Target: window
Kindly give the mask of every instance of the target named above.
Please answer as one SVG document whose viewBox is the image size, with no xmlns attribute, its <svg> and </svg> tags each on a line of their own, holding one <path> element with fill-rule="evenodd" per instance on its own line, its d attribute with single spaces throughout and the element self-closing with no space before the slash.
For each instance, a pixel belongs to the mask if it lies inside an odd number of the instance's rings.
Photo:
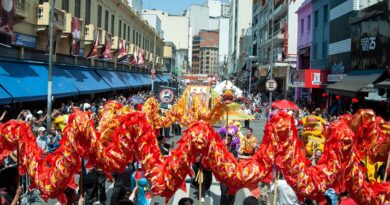
<svg viewBox="0 0 390 205">
<path fill-rule="evenodd" d="M 127 38 L 126 37 L 126 30 L 127 26 L 124 22 L 123 27 L 123 39 Z"/>
<path fill-rule="evenodd" d="M 323 41 L 322 48 L 322 56 L 323 58 L 327 57 L 328 53 L 327 45 L 328 47 L 328 43 L 325 39 L 325 41 Z"/>
<path fill-rule="evenodd" d="M 104 28 L 107 32 L 109 28 L 108 29 L 109 19 L 109 12 L 107 9 L 105 12 L 105 24 Z"/>
<path fill-rule="evenodd" d="M 80 18 L 81 14 L 81 0 L 75 0 L 75 16 L 78 18 Z"/>
<path fill-rule="evenodd" d="M 136 34 L 135 45 L 139 46 L 138 45 L 138 32 L 136 32 Z"/>
<path fill-rule="evenodd" d="M 112 35 L 114 35 L 115 21 L 115 16 L 113 15 L 111 15 L 111 31 Z"/>
<path fill-rule="evenodd" d="M 315 16 L 314 19 L 315 17 L 314 21 L 314 25 L 316 29 L 318 26 L 318 10 L 316 10 L 315 12 Z"/>
<path fill-rule="evenodd" d="M 102 8 L 99 4 L 98 6 L 98 12 L 97 19 L 98 17 L 97 22 L 97 26 L 100 28 L 102 28 Z"/>
<path fill-rule="evenodd" d="M 118 36 L 121 37 L 122 37 L 122 20 L 119 20 L 118 31 Z"/>
<path fill-rule="evenodd" d="M 133 44 L 135 44 L 135 36 L 136 38 L 135 34 L 135 30 L 133 30 L 132 41 Z"/>
<path fill-rule="evenodd" d="M 90 9 L 85 9 L 85 25 L 89 25 L 90 23 Z M 86 7 L 84 8 L 91 8 L 91 0 L 86 0 Z"/>
<path fill-rule="evenodd" d="M 301 33 L 304 33 L 304 19 L 301 19 Z"/>
<path fill-rule="evenodd" d="M 62 0 L 62 9 L 68 12 L 69 10 L 69 0 Z"/>
<path fill-rule="evenodd" d="M 308 18 L 307 25 L 307 29 L 309 33 L 311 29 L 311 15 L 309 15 Z"/>
<path fill-rule="evenodd" d="M 127 36 L 128 34 L 127 39 L 127 41 L 130 41 L 131 34 L 130 36 L 131 32 L 131 28 L 129 24 L 128 29 Z"/>
<path fill-rule="evenodd" d="M 323 19 L 324 23 L 327 23 L 328 21 L 328 5 L 325 5 L 323 9 L 323 16 L 324 14 Z"/>
</svg>

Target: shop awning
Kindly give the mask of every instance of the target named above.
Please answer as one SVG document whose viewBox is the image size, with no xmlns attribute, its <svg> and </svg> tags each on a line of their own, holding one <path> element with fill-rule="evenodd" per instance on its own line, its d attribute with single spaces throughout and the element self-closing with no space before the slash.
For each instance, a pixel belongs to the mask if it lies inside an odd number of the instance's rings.
<svg viewBox="0 0 390 205">
<path fill-rule="evenodd" d="M 150 75 L 136 73 L 132 73 L 133 78 L 137 81 L 138 86 L 141 87 L 150 86 L 151 84 L 151 80 L 149 76 Z"/>
<path fill-rule="evenodd" d="M 9 62 L 4 61 L 0 63 L 0 83 L 7 92 L 13 96 L 13 102 L 21 102 L 43 100 L 47 98 L 48 86 L 48 69 L 46 65 L 29 63 L 25 63 Z M 65 76 L 65 73 L 60 69 L 53 67 L 52 89 L 53 97 L 65 97 L 75 95 L 79 93 L 77 89 L 72 85 Z"/>
<path fill-rule="evenodd" d="M 4 89 L 0 87 L 0 104 L 7 104 L 12 102 L 12 96 L 7 93 Z"/>
<path fill-rule="evenodd" d="M 388 78 L 383 81 L 375 84 L 374 87 L 377 88 L 386 89 L 390 89 L 390 78 Z"/>
<path fill-rule="evenodd" d="M 123 80 L 126 84 L 128 87 L 135 88 L 143 87 L 143 81 L 133 73 L 127 72 L 117 72 L 121 74 Z"/>
<path fill-rule="evenodd" d="M 164 82 L 169 82 L 170 76 L 168 75 L 158 75 L 158 78 L 162 79 L 160 80 Z"/>
<path fill-rule="evenodd" d="M 65 73 L 65 77 L 79 90 L 80 94 L 88 94 L 95 93 L 104 92 L 112 90 L 110 86 L 93 70 L 85 68 L 61 67 L 61 68 Z"/>
<path fill-rule="evenodd" d="M 326 91 L 333 94 L 351 97 L 355 97 L 356 93 L 361 92 L 362 92 L 362 89 L 374 83 L 382 74 L 383 73 L 375 73 L 377 74 L 361 75 L 355 75 L 347 76 L 343 79 L 337 82 L 326 87 Z"/>
<path fill-rule="evenodd" d="M 103 78 L 106 83 L 110 85 L 110 86 L 113 90 L 117 90 L 124 89 L 128 88 L 128 86 L 125 81 L 126 81 L 123 75 L 122 74 L 116 71 L 102 70 L 96 70 L 97 73 Z"/>
</svg>

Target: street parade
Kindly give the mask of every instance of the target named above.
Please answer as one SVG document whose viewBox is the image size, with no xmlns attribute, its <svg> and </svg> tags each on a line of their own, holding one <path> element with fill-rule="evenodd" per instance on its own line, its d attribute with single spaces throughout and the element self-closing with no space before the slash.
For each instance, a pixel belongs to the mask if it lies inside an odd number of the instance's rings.
<svg viewBox="0 0 390 205">
<path fill-rule="evenodd" d="M 96 0 L 1 0 L 0 5 L 0 205 L 282 205 L 390 205 L 390 1 L 344 0 Z"/>
</svg>

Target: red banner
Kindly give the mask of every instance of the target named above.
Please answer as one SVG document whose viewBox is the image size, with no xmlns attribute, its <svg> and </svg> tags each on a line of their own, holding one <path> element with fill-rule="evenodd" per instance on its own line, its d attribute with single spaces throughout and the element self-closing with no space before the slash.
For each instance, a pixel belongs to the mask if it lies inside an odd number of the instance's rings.
<svg viewBox="0 0 390 205">
<path fill-rule="evenodd" d="M 137 49 L 135 46 L 134 51 L 134 53 L 131 57 L 131 62 L 130 60 L 131 64 L 132 65 L 136 65 L 138 62 L 138 56 Z"/>
<path fill-rule="evenodd" d="M 110 33 L 106 33 L 105 38 L 105 43 L 102 49 L 102 53 L 100 54 L 99 58 L 109 60 L 107 59 L 112 59 L 111 46 L 111 35 Z"/>
<path fill-rule="evenodd" d="M 88 55 L 87 54 L 87 58 L 94 58 L 98 56 L 98 51 L 97 53 L 99 42 L 99 31 L 100 33 L 99 29 L 96 29 L 94 30 L 95 34 L 94 43 L 93 41 L 92 47 Z"/>
<path fill-rule="evenodd" d="M 0 33 L 7 35 L 11 40 L 13 30 L 13 26 L 14 22 L 13 23 L 14 16 L 15 4 L 14 0 L 3 0 L 1 1 L 0 16 Z M 3 43 L 8 43 L 6 42 L 5 42 Z"/>
<path fill-rule="evenodd" d="M 80 54 L 80 42 L 81 24 L 81 20 L 75 17 L 72 17 L 72 38 L 71 51 L 71 55 L 74 56 L 79 56 Z"/>
<path fill-rule="evenodd" d="M 324 83 L 326 82 L 327 74 L 325 71 L 321 70 L 307 69 L 309 70 L 305 70 L 305 88 L 319 88 L 323 87 Z"/>
<path fill-rule="evenodd" d="M 138 54 L 138 59 L 137 64 L 140 65 L 144 65 L 145 61 L 144 63 L 144 51 L 141 49 L 139 49 Z"/>
<path fill-rule="evenodd" d="M 117 59 L 118 63 L 122 63 L 126 61 L 127 60 L 128 62 L 128 53 L 123 42 L 123 39 L 120 39 L 119 42 L 118 56 Z"/>
</svg>

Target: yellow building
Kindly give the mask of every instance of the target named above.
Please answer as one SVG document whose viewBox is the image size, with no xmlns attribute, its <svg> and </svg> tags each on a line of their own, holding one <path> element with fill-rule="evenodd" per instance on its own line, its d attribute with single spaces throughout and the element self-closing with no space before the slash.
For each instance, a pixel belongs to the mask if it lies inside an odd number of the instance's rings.
<svg viewBox="0 0 390 205">
<path fill-rule="evenodd" d="M 111 68 L 117 68 L 116 58 L 119 45 L 119 39 L 123 39 L 128 49 L 129 54 L 136 54 L 141 48 L 144 52 L 145 64 L 149 70 L 152 66 L 152 59 L 155 59 L 155 64 L 157 69 L 163 65 L 163 51 L 164 43 L 161 37 L 157 35 L 154 29 L 143 19 L 139 13 L 134 11 L 128 4 L 126 0 L 56 0 L 55 11 L 58 33 L 58 37 L 56 43 L 56 54 L 55 58 L 56 63 L 60 63 Z M 20 59 L 27 59 L 47 61 L 47 56 L 40 55 L 47 49 L 50 8 L 48 0 L 16 0 L 14 24 L 14 36 L 12 46 L 14 55 Z M 95 29 L 99 29 L 99 50 L 103 46 L 106 33 L 110 33 L 112 37 L 112 44 L 111 51 L 114 57 L 109 61 L 104 61 L 97 59 L 88 59 L 81 57 L 74 57 L 70 55 L 72 35 L 72 17 L 78 17 L 81 21 L 81 51 L 85 58 L 91 49 L 94 38 L 94 33 Z M 156 57 L 153 56 L 154 41 L 156 41 Z M 0 52 L 0 58 L 1 56 L 6 52 Z M 131 69 L 129 65 L 127 69 Z M 143 67 L 142 70 L 146 71 Z"/>
</svg>

